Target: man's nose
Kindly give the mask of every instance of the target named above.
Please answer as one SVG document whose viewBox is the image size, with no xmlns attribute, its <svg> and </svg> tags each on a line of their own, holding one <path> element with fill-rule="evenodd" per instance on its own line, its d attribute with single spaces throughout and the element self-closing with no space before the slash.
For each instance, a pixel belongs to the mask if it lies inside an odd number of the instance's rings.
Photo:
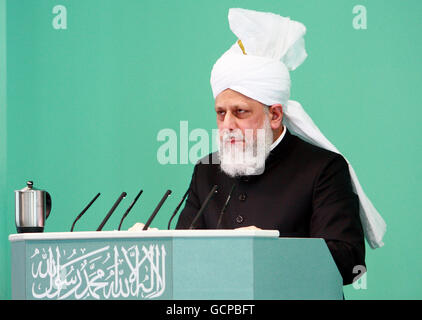
<svg viewBox="0 0 422 320">
<path fill-rule="evenodd" d="M 224 118 L 223 126 L 223 130 L 224 129 L 232 131 L 238 128 L 237 127 L 236 119 L 232 113 L 231 112 L 227 112 Z"/>
</svg>

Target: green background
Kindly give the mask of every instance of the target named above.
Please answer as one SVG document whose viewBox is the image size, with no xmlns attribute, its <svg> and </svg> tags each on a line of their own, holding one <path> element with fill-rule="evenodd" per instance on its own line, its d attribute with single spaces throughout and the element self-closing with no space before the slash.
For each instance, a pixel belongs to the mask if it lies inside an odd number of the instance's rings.
<svg viewBox="0 0 422 320">
<path fill-rule="evenodd" d="M 308 57 L 301 67 L 291 73 L 292 83 L 291 99 L 299 101 L 322 131 L 351 162 L 368 196 L 387 222 L 385 246 L 374 251 L 367 246 L 367 290 L 357 290 L 350 286 L 345 287 L 345 299 L 422 299 L 421 214 L 421 127 L 422 39 L 420 35 L 422 5 L 421 1 L 343 0 L 225 1 L 101 0 L 0 0 L 0 298 L 10 299 L 10 247 L 7 236 L 16 232 L 14 217 L 14 190 L 24 188 L 26 180 L 33 180 L 36 187 L 49 191 L 53 199 L 53 209 L 45 231 L 69 231 L 74 218 L 98 191 L 103 194 L 74 228 L 79 231 L 95 230 L 120 193 L 126 191 L 128 196 L 105 226 L 103 230 L 116 230 L 121 216 L 140 188 L 145 191 L 123 225 L 124 230 L 138 221 L 145 221 L 167 189 L 174 191 L 153 223 L 153 227 L 166 228 L 168 219 L 190 182 L 193 164 L 160 165 L 155 154 L 163 142 L 157 141 L 157 133 L 163 128 L 173 128 L 178 134 L 180 121 L 189 120 L 189 132 L 197 127 L 210 131 L 216 127 L 209 77 L 213 62 L 237 40 L 228 27 L 227 8 L 236 7 L 273 12 L 301 22 L 308 28 L 305 38 Z M 52 8 L 59 4 L 67 7 L 67 30 L 54 30 Z M 352 25 L 354 5 L 367 7 L 367 30 L 355 30 Z"/>
</svg>

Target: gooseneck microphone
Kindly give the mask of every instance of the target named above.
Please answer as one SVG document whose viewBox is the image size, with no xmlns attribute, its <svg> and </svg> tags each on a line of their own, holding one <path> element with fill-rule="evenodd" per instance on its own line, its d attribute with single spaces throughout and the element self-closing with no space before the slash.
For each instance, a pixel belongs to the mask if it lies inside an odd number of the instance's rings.
<svg viewBox="0 0 422 320">
<path fill-rule="evenodd" d="M 134 199 L 132 203 L 130 205 L 126 211 L 123 215 L 120 221 L 120 223 L 118 229 L 120 232 L 121 226 L 124 220 L 134 205 L 137 201 L 140 196 L 143 192 L 143 190 L 140 190 L 140 191 Z"/>
<path fill-rule="evenodd" d="M 122 192 L 122 193 L 116 201 L 104 219 L 100 225 L 97 229 L 96 231 L 101 231 L 103 227 L 110 217 L 120 203 L 122 199 L 126 197 L 127 193 L 126 192 Z"/>
<path fill-rule="evenodd" d="M 73 231 L 75 224 L 90 207 L 96 200 L 100 195 L 100 193 L 98 193 L 90 202 L 82 211 L 76 218 L 73 223 L 71 227 L 71 228 L 70 232 L 74 232 Z"/>
<path fill-rule="evenodd" d="M 214 185 L 213 187 L 207 196 L 203 204 L 195 217 L 192 222 L 189 228 L 190 230 L 195 228 L 194 227 L 194 226 L 198 219 L 202 214 L 203 210 L 204 211 L 213 195 L 216 193 L 217 193 L 217 185 Z"/>
<path fill-rule="evenodd" d="M 230 191 L 228 196 L 219 215 L 218 223 L 217 224 L 216 229 L 219 229 L 222 221 L 222 218 L 224 214 L 228 204 L 231 198 L 232 193 L 235 188 L 235 184 L 233 184 Z"/>
<path fill-rule="evenodd" d="M 163 204 L 164 202 L 171 193 L 172 192 L 171 190 L 167 190 L 166 192 L 157 206 L 149 218 L 143 229 L 143 230 L 147 230 L 158 212 Z"/>
<path fill-rule="evenodd" d="M 170 226 L 173 219 L 177 213 L 182 204 L 187 196 L 189 192 L 190 188 L 188 188 L 188 189 L 185 193 L 183 197 L 174 211 L 168 223 L 168 230 L 170 230 Z"/>
</svg>

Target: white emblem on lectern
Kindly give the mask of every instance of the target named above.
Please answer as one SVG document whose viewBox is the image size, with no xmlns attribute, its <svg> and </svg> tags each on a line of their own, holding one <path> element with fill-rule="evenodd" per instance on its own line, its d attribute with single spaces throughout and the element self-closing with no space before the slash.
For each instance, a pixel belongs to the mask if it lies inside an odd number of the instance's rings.
<svg viewBox="0 0 422 320">
<path fill-rule="evenodd" d="M 121 246 L 107 246 L 91 251 L 84 248 L 62 249 L 58 247 L 35 248 L 30 257 L 30 263 L 32 280 L 32 297 L 38 299 L 82 299 L 141 298 L 148 299 L 160 297 L 164 293 L 166 286 L 165 271 L 166 253 L 164 245 L 152 245 L 145 246 L 133 245 L 129 247 Z"/>
</svg>

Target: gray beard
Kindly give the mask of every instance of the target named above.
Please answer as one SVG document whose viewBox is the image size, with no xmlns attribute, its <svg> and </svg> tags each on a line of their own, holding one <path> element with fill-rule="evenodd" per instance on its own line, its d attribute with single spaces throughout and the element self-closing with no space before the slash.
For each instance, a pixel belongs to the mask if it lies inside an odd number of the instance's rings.
<svg viewBox="0 0 422 320">
<path fill-rule="evenodd" d="M 265 170 L 265 162 L 270 152 L 270 148 L 273 141 L 273 133 L 270 125 L 270 121 L 266 116 L 264 123 L 263 128 L 259 129 L 255 138 L 250 138 L 246 137 L 245 147 L 241 144 L 230 145 L 225 143 L 225 140 L 222 144 L 218 139 L 219 149 L 219 157 L 221 170 L 231 177 L 255 175 L 261 175 Z"/>
</svg>

